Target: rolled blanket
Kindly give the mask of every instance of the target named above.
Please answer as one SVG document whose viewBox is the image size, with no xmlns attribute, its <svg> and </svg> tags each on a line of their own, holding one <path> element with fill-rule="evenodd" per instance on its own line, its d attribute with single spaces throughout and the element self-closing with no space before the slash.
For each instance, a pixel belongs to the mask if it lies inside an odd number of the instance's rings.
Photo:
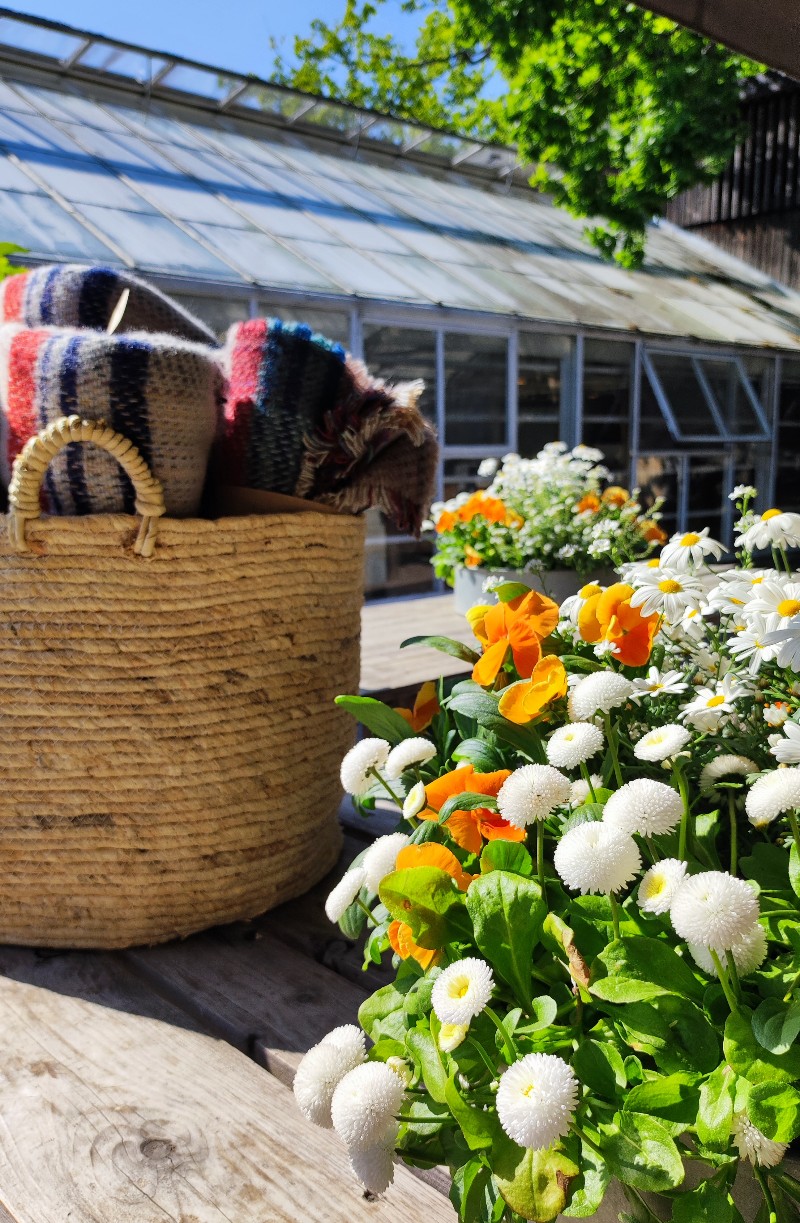
<svg viewBox="0 0 800 1223">
<path fill-rule="evenodd" d="M 100 266 L 62 265 L 47 265 L 9 277 L 0 283 L 0 322 L 20 322 L 30 327 L 63 326 L 105 331 L 124 291 L 129 292 L 119 330 L 164 333 L 194 342 L 217 345 L 217 338 L 206 325 L 160 291 L 125 271 Z"/>
<path fill-rule="evenodd" d="M 224 433 L 219 448 L 218 477 L 221 483 L 297 495 L 354 514 L 376 505 L 402 530 L 418 533 L 432 495 L 438 450 L 435 432 L 416 406 L 423 383 L 391 385 L 370 376 L 363 364 L 345 355 L 343 349 L 299 324 L 286 325 L 277 320 L 254 319 L 232 327 L 224 351 L 230 386 L 225 412 Z"/>
<path fill-rule="evenodd" d="M 164 335 L 141 333 L 114 335 L 71 329 L 46 328 L 30 329 L 8 323 L 0 328 L 0 475 L 7 485 L 14 459 L 30 436 L 60 417 L 74 413 L 93 420 L 101 419 L 131 441 L 163 485 L 167 514 L 178 517 L 198 515 L 210 451 L 221 413 L 224 380 L 214 354 L 203 346 Z M 52 514 L 135 513 L 133 487 L 115 460 L 95 446 L 70 445 L 49 465 L 43 488 L 44 508 Z"/>
</svg>

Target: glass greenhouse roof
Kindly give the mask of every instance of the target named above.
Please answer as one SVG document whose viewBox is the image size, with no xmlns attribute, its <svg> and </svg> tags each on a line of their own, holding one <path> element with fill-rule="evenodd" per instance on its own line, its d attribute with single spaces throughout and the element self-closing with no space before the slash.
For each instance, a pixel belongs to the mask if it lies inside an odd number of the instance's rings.
<svg viewBox="0 0 800 1223">
<path fill-rule="evenodd" d="M 464 310 L 590 328 L 800 351 L 800 296 L 694 236 L 666 225 L 652 227 L 645 267 L 634 274 L 604 262 L 583 237 L 583 224 L 518 182 L 520 169 L 513 149 L 481 144 L 209 67 L 0 10 L 0 240 L 19 242 L 32 260 L 100 261 L 129 267 L 146 274 L 268 292 L 272 290 Z"/>
</svg>

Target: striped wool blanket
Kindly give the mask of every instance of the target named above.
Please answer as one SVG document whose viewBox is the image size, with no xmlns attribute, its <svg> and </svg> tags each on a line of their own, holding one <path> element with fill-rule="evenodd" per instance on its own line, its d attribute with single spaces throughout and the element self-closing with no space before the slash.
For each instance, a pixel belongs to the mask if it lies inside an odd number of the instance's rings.
<svg viewBox="0 0 800 1223">
<path fill-rule="evenodd" d="M 118 330 L 166 333 L 193 342 L 217 345 L 216 336 L 207 326 L 166 295 L 127 272 L 102 266 L 47 265 L 9 277 L 0 283 L 0 322 L 20 322 L 29 327 L 52 325 L 105 331 L 124 291 L 128 290 L 128 299 Z"/>
<path fill-rule="evenodd" d="M 132 441 L 163 485 L 167 512 L 173 516 L 194 516 L 199 513 L 210 452 L 221 416 L 224 384 L 216 353 L 204 346 L 168 336 L 141 332 L 119 335 L 69 328 L 28 328 L 12 323 L 0 326 L 0 477 L 7 486 L 13 461 L 29 437 L 62 416 L 76 413 L 88 419 L 101 419 Z M 43 508 L 53 514 L 134 513 L 134 495 L 130 481 L 112 457 L 94 446 L 73 444 L 64 449 L 48 467 L 43 488 Z"/>
</svg>

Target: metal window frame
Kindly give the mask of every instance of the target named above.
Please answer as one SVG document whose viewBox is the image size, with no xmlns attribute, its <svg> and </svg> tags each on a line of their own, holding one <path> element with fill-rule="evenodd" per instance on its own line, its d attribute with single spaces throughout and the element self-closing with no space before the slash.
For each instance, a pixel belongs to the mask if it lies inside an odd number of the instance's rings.
<svg viewBox="0 0 800 1223">
<path fill-rule="evenodd" d="M 706 445 L 718 441 L 727 444 L 770 441 L 770 431 L 766 413 L 750 381 L 740 355 L 735 353 L 729 355 L 710 350 L 697 351 L 643 344 L 640 351 L 640 361 L 669 431 L 677 443 Z M 693 372 L 717 430 L 717 434 L 684 432 L 677 419 L 654 361 L 662 355 L 685 358 Z M 728 427 L 703 365 L 703 361 L 730 362 L 761 426 L 760 432 L 739 432 Z"/>
</svg>

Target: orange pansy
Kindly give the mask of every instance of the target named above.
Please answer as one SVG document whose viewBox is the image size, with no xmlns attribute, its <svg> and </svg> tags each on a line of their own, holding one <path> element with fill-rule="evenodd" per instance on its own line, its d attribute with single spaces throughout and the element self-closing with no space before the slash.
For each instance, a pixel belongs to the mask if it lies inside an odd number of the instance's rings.
<svg viewBox="0 0 800 1223">
<path fill-rule="evenodd" d="M 576 512 L 593 511 L 597 511 L 600 507 L 600 500 L 594 493 L 588 493 L 579 502 L 576 507 Z"/>
<path fill-rule="evenodd" d="M 666 543 L 668 536 L 656 522 L 648 519 L 642 519 L 639 524 L 639 529 L 646 541 L 661 544 Z"/>
<path fill-rule="evenodd" d="M 438 534 L 452 530 L 458 520 L 452 511 L 444 510 L 435 524 L 435 529 Z"/>
<path fill-rule="evenodd" d="M 475 876 L 465 872 L 460 862 L 450 849 L 437 842 L 430 841 L 420 844 L 411 844 L 404 847 L 397 856 L 395 866 L 396 870 L 426 866 L 441 869 L 452 876 L 460 890 L 466 891 Z"/>
<path fill-rule="evenodd" d="M 470 545 L 466 544 L 464 549 L 465 557 L 465 566 L 468 568 L 476 568 L 483 564 L 483 559 L 479 552 Z"/>
<path fill-rule="evenodd" d="M 607 504 L 620 507 L 626 504 L 630 498 L 630 494 L 628 490 L 620 486 L 609 486 L 602 494 L 602 501 Z"/>
<path fill-rule="evenodd" d="M 401 715 L 413 730 L 418 733 L 426 729 L 440 710 L 437 686 L 433 681 L 427 681 L 420 687 L 415 700 L 413 710 L 406 708 L 395 708 L 395 712 Z"/>
<path fill-rule="evenodd" d="M 440 952 L 420 947 L 413 939 L 413 933 L 410 926 L 396 919 L 388 926 L 387 936 L 392 949 L 404 960 L 408 958 L 414 958 L 425 971 L 436 962 L 440 956 Z"/>
<path fill-rule="evenodd" d="M 530 677 L 541 656 L 540 642 L 552 632 L 558 621 L 559 605 L 535 591 L 531 591 L 508 602 L 474 608 L 466 615 L 473 632 L 485 651 L 473 668 L 472 679 L 486 688 L 493 683 L 504 664 L 509 650 L 519 676 L 524 679 Z"/>
<path fill-rule="evenodd" d="M 583 640 L 592 643 L 602 640 L 612 643 L 614 647 L 614 657 L 624 665 L 640 666 L 648 661 L 660 618 L 657 613 L 647 616 L 642 616 L 639 609 L 631 606 L 630 599 L 634 592 L 632 587 L 624 583 L 615 583 L 600 594 L 588 599 L 579 613 L 578 627 Z"/>
<path fill-rule="evenodd" d="M 539 715 L 550 702 L 565 695 L 567 691 L 567 673 L 560 659 L 552 655 L 548 655 L 540 660 L 528 681 L 514 684 L 505 689 L 500 699 L 499 710 L 504 717 L 517 724 L 526 724 Z"/>
<path fill-rule="evenodd" d="M 469 811 L 454 811 L 448 819 L 446 826 L 455 843 L 472 853 L 480 853 L 484 840 L 501 839 L 515 841 L 525 840 L 525 830 L 516 828 L 500 817 L 498 813 L 487 808 L 477 808 Z M 470 763 L 441 777 L 425 786 L 428 807 L 419 814 L 421 819 L 437 819 L 439 811 L 448 798 L 460 793 L 471 792 L 496 797 L 501 787 L 510 774 L 510 770 L 501 770 L 487 774 L 475 773 Z M 403 850 L 398 857 L 398 866 L 401 857 L 407 850 Z"/>
</svg>

